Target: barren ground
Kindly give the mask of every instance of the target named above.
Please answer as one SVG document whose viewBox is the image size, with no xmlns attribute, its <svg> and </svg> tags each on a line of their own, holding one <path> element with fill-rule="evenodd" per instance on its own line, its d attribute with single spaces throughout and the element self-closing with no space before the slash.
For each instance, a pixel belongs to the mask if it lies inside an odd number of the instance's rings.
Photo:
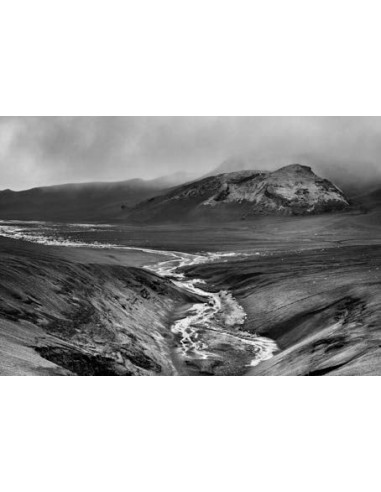
<svg viewBox="0 0 381 492">
<path fill-rule="evenodd" d="M 114 234 L 114 242 L 123 239 L 124 244 L 161 249 L 193 252 L 212 251 L 233 251 L 247 255 L 222 262 L 186 268 L 187 276 L 205 279 L 209 290 L 226 289 L 233 293 L 248 315 L 242 330 L 275 339 L 280 350 L 271 360 L 263 362 L 249 372 L 254 375 L 314 375 L 381 374 L 381 227 L 380 214 L 376 211 L 368 214 L 350 213 L 302 218 L 261 218 L 248 222 L 187 226 L 127 227 Z M 172 352 L 174 337 L 169 328 L 174 315 L 199 300 L 157 276 L 141 269 L 143 265 L 163 259 L 160 255 L 147 255 L 143 253 L 42 246 L 0 237 L 0 373 L 23 375 L 170 375 L 182 373 Z"/>
</svg>

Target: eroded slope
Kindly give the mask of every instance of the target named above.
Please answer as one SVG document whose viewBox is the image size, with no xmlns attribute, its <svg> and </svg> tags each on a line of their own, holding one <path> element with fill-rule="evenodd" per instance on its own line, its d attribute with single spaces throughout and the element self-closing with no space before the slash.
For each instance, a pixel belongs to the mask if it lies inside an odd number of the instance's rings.
<svg viewBox="0 0 381 492">
<path fill-rule="evenodd" d="M 168 314 L 178 306 L 198 302 L 195 298 L 177 288 L 170 282 L 139 268 L 109 264 L 87 262 L 83 254 L 80 261 L 72 262 L 47 247 L 1 238 L 0 246 L 0 375 L 55 374 L 102 375 L 135 375 L 176 374 L 171 355 L 171 335 L 167 325 Z"/>
<path fill-rule="evenodd" d="M 177 221 L 218 218 L 222 220 L 240 219 L 258 215 L 308 215 L 339 211 L 347 208 L 350 204 L 342 191 L 329 181 L 319 177 L 308 167 L 295 164 L 280 169 L 274 172 L 254 171 L 243 171 L 213 176 L 176 188 L 161 196 L 153 198 L 136 206 L 129 216 L 130 220 L 155 221 Z"/>
</svg>

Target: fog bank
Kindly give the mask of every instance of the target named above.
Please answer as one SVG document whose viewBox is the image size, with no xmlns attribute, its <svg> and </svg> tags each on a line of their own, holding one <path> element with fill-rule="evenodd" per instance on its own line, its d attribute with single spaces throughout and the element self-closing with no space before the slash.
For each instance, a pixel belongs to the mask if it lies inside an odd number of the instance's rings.
<svg viewBox="0 0 381 492">
<path fill-rule="evenodd" d="M 246 167 L 272 169 L 295 162 L 310 165 L 319 173 L 333 179 L 339 174 L 352 182 L 381 180 L 381 117 L 0 117 L 0 188 L 25 189 L 30 187 L 73 182 L 125 180 L 138 177 L 150 179 L 169 174 L 185 171 L 201 176 L 230 158 L 240 159 Z"/>
</svg>

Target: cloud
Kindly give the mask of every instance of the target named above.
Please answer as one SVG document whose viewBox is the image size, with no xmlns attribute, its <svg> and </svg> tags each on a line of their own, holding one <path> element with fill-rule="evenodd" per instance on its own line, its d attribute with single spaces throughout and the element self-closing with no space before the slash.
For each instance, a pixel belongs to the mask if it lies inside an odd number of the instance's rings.
<svg viewBox="0 0 381 492">
<path fill-rule="evenodd" d="M 147 179 L 179 171 L 205 173 L 227 158 L 233 156 L 242 157 L 253 167 L 275 168 L 293 162 L 300 162 L 312 165 L 325 173 L 346 172 L 355 179 L 381 177 L 381 117 L 95 117 L 1 117 L 0 122 L 0 189 L 9 188 L 18 189 L 67 182 L 105 180 L 118 180 L 142 177 Z"/>
</svg>

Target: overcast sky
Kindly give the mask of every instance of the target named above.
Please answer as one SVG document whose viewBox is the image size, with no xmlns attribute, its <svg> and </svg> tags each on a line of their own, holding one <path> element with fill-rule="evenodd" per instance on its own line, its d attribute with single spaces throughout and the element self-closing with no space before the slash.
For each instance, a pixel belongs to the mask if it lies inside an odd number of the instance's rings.
<svg viewBox="0 0 381 492">
<path fill-rule="evenodd" d="M 232 157 L 244 159 L 247 167 L 273 169 L 294 162 L 311 165 L 319 172 L 331 176 L 338 172 L 345 172 L 357 179 L 376 176 L 381 177 L 381 117 L 95 117 L 0 117 L 0 189 L 24 189 L 36 186 L 74 182 L 123 180 L 138 177 L 149 179 L 180 171 L 196 172 L 201 175 L 216 167 L 223 161 Z"/>
</svg>

